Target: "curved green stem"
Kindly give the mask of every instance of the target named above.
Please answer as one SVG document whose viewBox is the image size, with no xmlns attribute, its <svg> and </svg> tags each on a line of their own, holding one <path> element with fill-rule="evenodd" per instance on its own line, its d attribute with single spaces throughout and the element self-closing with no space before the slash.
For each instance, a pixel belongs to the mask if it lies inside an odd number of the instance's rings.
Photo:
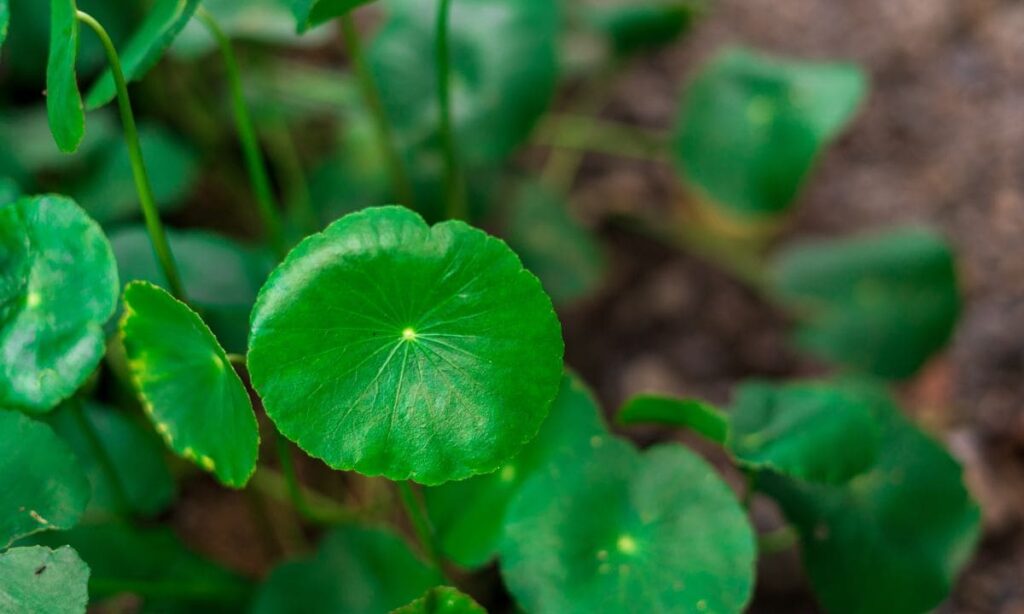
<svg viewBox="0 0 1024 614">
<path fill-rule="evenodd" d="M 407 206 L 415 208 L 412 186 L 405 164 L 399 151 L 377 87 L 364 55 L 360 35 L 350 12 L 338 18 L 347 53 L 355 71 L 362 98 L 370 113 L 388 168 L 397 197 Z"/>
<path fill-rule="evenodd" d="M 441 575 L 454 587 L 447 575 L 436 539 L 436 535 L 432 525 L 408 481 L 398 481 L 396 484 L 402 505 L 408 517 L 420 544 Z"/>
<path fill-rule="evenodd" d="M 463 179 L 460 167 L 452 120 L 451 97 L 451 66 L 449 32 L 449 21 L 451 0 L 439 0 L 436 22 L 436 51 L 437 89 L 440 118 L 440 131 L 445 163 L 445 176 L 446 214 L 449 219 L 465 219 L 468 213 Z"/>
<path fill-rule="evenodd" d="M 100 40 L 105 50 L 115 82 L 119 107 L 133 175 L 147 229 L 156 255 L 173 295 L 184 302 L 186 298 L 183 285 L 161 221 L 142 154 L 138 133 L 119 56 L 108 34 L 99 22 L 89 14 L 79 10 L 77 14 L 77 19 L 91 28 Z"/>
<path fill-rule="evenodd" d="M 249 176 L 255 193 L 258 209 L 273 249 L 283 258 L 287 251 L 283 225 L 280 214 L 280 208 L 273 192 L 253 121 L 246 102 L 238 64 L 231 42 L 209 12 L 201 7 L 196 11 L 196 16 L 205 26 L 218 44 L 226 70 L 232 102 L 232 109 Z"/>
</svg>

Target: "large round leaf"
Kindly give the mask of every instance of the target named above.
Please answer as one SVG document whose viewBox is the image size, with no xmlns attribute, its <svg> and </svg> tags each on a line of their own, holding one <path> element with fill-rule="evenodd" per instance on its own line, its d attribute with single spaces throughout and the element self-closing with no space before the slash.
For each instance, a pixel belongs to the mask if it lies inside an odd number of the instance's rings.
<svg viewBox="0 0 1024 614">
<path fill-rule="evenodd" d="M 955 578 L 971 554 L 979 532 L 979 510 L 963 486 L 960 467 L 942 447 L 905 420 L 883 390 L 860 387 L 847 389 L 847 394 L 859 394 L 871 407 L 882 429 L 881 448 L 873 468 L 841 485 L 810 484 L 767 473 L 758 478 L 758 486 L 778 501 L 788 519 L 800 532 L 805 567 L 821 601 L 828 611 L 839 614 L 872 612 L 911 613 L 930 611 L 946 597 Z"/>
<path fill-rule="evenodd" d="M 559 389 L 563 347 L 558 320 L 539 282 L 504 243 L 461 222 L 446 222 L 430 227 L 416 214 L 401 207 L 384 207 L 351 214 L 302 242 L 272 274 L 261 292 L 253 313 L 248 363 L 254 387 L 260 393 L 268 414 L 283 434 L 332 467 L 431 485 L 496 470 L 537 433 Z"/>
<path fill-rule="evenodd" d="M 654 612 L 684 611 L 725 613 L 742 611 L 752 592 L 756 549 L 753 530 L 732 491 L 703 460 L 679 445 L 658 446 L 641 455 L 626 442 L 608 438 L 596 440 L 593 454 L 581 462 L 562 463 L 527 483 L 511 507 L 501 554 L 501 569 L 508 588 L 527 612 L 548 613 L 649 611 Z"/>
<path fill-rule="evenodd" d="M 104 352 L 103 325 L 112 315 L 116 306 L 118 282 L 116 266 L 110 245 L 97 224 L 69 199 L 57 196 L 43 196 L 23 199 L 0 208 L 0 343 L 4 358 L 0 372 L 0 406 L 35 412 L 46 412 L 74 392 L 97 365 Z"/>
<path fill-rule="evenodd" d="M 76 455 L 46 425 L 15 412 L 0 410 L 0 450 L 4 451 L 0 459 L 0 481 L 4 490 L 0 502 L 0 548 L 6 547 L 18 539 L 45 530 L 70 528 L 78 522 L 87 504 L 90 490 L 88 479 L 79 467 Z"/>
<path fill-rule="evenodd" d="M 139 392 L 146 412 L 171 449 L 215 475 L 224 485 L 237 488 L 243 487 L 255 471 L 259 437 L 257 425 L 248 393 L 222 347 L 199 316 L 164 290 L 146 282 L 132 282 L 125 289 L 121 332 L 132 379 Z"/>
<path fill-rule="evenodd" d="M 462 566 L 473 567 L 485 564 L 496 554 L 502 536 L 508 506 L 527 480 L 565 457 L 589 453 L 591 439 L 607 433 L 598 406 L 591 394 L 578 379 L 567 375 L 563 380 L 560 392 L 538 436 L 531 441 L 522 452 L 496 472 L 424 490 L 426 503 L 444 554 Z"/>
<path fill-rule="evenodd" d="M 0 612 L 12 613 L 65 614 L 85 614 L 88 602 L 88 590 L 89 568 L 72 548 L 64 547 L 54 550 L 39 546 L 13 548 L 0 555 Z"/>
<path fill-rule="evenodd" d="M 273 571 L 255 599 L 253 614 L 379 614 L 407 604 L 441 581 L 440 575 L 413 554 L 405 542 L 394 534 L 381 530 L 348 526 L 333 530 L 323 541 L 314 557 L 281 565 Z"/>
<path fill-rule="evenodd" d="M 394 610 L 391 614 L 486 614 L 486 610 L 477 603 L 470 597 L 451 587 L 439 586 L 431 589 L 422 597 L 403 607 Z"/>
</svg>

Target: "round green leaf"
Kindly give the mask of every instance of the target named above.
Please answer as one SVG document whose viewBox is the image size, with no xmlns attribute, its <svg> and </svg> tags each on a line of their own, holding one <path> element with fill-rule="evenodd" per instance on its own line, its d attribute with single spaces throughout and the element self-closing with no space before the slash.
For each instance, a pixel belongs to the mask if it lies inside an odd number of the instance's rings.
<svg viewBox="0 0 1024 614">
<path fill-rule="evenodd" d="M 69 199 L 57 196 L 41 196 L 21 199 L 0 209 L 0 348 L 5 358 L 0 369 L 0 407 L 36 412 L 48 411 L 73 393 L 96 367 L 104 352 L 103 326 L 116 309 L 118 281 L 116 266 L 110 245 L 97 224 Z"/>
<path fill-rule="evenodd" d="M 46 96 L 48 116 L 52 134 L 61 151 L 68 153 L 75 152 L 85 135 L 85 116 L 81 95 L 77 83 L 76 66 L 79 38 L 79 25 L 75 0 L 50 0 L 51 13 L 50 42 L 47 67 Z"/>
<path fill-rule="evenodd" d="M 445 586 L 440 586 L 431 589 L 422 597 L 403 607 L 394 610 L 391 614 L 487 614 L 485 609 L 468 596 L 454 588 Z"/>
<path fill-rule="evenodd" d="M 651 395 L 638 395 L 628 400 L 618 413 L 618 421 L 622 424 L 656 423 L 691 429 L 714 442 L 725 443 L 729 433 L 729 418 L 717 408 L 708 403 L 693 399 L 680 399 Z"/>
<path fill-rule="evenodd" d="M 429 226 L 417 214 L 400 207 L 384 207 L 351 214 L 301 243 L 271 275 L 254 307 L 248 362 L 253 384 L 278 429 L 307 452 L 335 468 L 433 485 L 495 470 L 515 454 L 537 433 L 556 395 L 561 377 L 563 347 L 558 320 L 539 282 L 504 243 L 459 221 Z"/>
<path fill-rule="evenodd" d="M 960 467 L 943 448 L 904 419 L 883 390 L 861 387 L 851 390 L 869 402 L 883 433 L 877 461 L 870 470 L 841 485 L 811 484 L 768 473 L 759 477 L 758 486 L 778 501 L 788 519 L 800 532 L 804 562 L 819 599 L 828 611 L 839 614 L 871 612 L 912 613 L 931 611 L 946 597 L 956 576 L 970 556 L 979 534 L 979 510 L 963 486 Z"/>
<path fill-rule="evenodd" d="M 682 175 L 724 213 L 743 219 L 771 218 L 785 212 L 791 205 L 818 155 L 850 120 L 865 94 L 866 78 L 855 65 L 814 63 L 777 58 L 741 49 L 731 49 L 718 55 L 700 71 L 683 99 L 675 146 L 677 163 Z"/>
<path fill-rule="evenodd" d="M 496 472 L 424 490 L 426 504 L 445 555 L 460 565 L 474 567 L 486 564 L 497 552 L 502 537 L 508 506 L 529 478 L 546 470 L 561 459 L 588 453 L 593 438 L 608 434 L 598 406 L 591 394 L 579 380 L 571 376 L 566 376 L 551 411 L 540 432 L 522 452 Z"/>
<path fill-rule="evenodd" d="M 259 591 L 252 610 L 253 614 L 335 614 L 341 612 L 348 614 L 377 614 L 390 611 L 410 602 L 441 581 L 439 574 L 412 553 L 406 543 L 395 535 L 384 530 L 345 526 L 333 530 L 324 539 L 314 557 L 284 564 L 274 570 Z"/>
<path fill-rule="evenodd" d="M 739 389 L 730 415 L 731 427 L 727 447 L 740 462 L 749 467 L 776 472 L 810 482 L 841 483 L 865 471 L 874 464 L 880 444 L 880 432 L 869 404 L 860 396 L 837 387 L 811 381 L 780 386 L 756 383 L 746 384 Z"/>
<path fill-rule="evenodd" d="M 78 522 L 86 506 L 89 496 L 89 483 L 72 451 L 46 425 L 15 412 L 0 410 L 0 450 L 4 450 L 0 462 L 0 484 L 4 484 L 4 495 L 0 499 L 0 548 L 5 548 L 18 539 L 41 531 L 70 528 Z"/>
<path fill-rule="evenodd" d="M 501 570 L 507 586 L 526 611 L 541 613 L 606 612 L 633 612 L 641 603 L 643 611 L 741 612 L 752 593 L 756 549 L 753 530 L 732 491 L 703 460 L 679 445 L 658 446 L 641 455 L 624 441 L 609 438 L 595 440 L 594 453 L 580 462 L 563 463 L 526 484 L 511 507 L 501 552 Z"/>
<path fill-rule="evenodd" d="M 90 572 L 88 567 L 73 549 L 64 547 L 53 550 L 39 546 L 12 548 L 0 555 L 0 612 L 44 614 L 85 614 L 88 601 L 87 584 Z"/>
<path fill-rule="evenodd" d="M 248 393 L 226 354 L 202 319 L 186 305 L 158 287 L 146 282 L 131 282 L 124 291 L 124 313 L 120 326 L 130 373 L 147 414 L 172 450 L 215 475 L 221 483 L 234 488 L 242 488 L 255 471 L 259 439 L 257 424 Z"/>
<path fill-rule="evenodd" d="M 780 300 L 793 310 L 799 322 L 797 341 L 801 346 L 825 358 L 877 376 L 892 378 L 908 378 L 948 342 L 960 312 L 960 300 L 955 262 L 950 246 L 941 236 L 923 228 L 905 227 L 871 235 L 794 246 L 783 253 L 774 266 L 774 283 Z"/>
</svg>

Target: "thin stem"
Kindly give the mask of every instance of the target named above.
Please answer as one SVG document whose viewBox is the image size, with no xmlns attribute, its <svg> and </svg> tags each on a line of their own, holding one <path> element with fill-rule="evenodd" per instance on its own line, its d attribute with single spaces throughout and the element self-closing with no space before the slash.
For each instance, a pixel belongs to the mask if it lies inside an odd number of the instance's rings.
<svg viewBox="0 0 1024 614">
<path fill-rule="evenodd" d="M 436 536 L 432 525 L 408 481 L 398 481 L 396 484 L 402 505 L 408 517 L 420 544 L 441 575 L 450 583 L 451 582 L 445 571 L 442 557 L 436 541 Z"/>
<path fill-rule="evenodd" d="M 137 129 L 119 56 L 114 45 L 106 31 L 98 21 L 90 15 L 80 10 L 76 14 L 78 20 L 91 28 L 100 40 L 104 48 L 114 78 L 121 117 L 135 183 L 146 225 L 155 253 L 173 295 L 184 301 L 186 297 L 179 273 L 164 230 L 155 201 L 143 157 Z"/>
<path fill-rule="evenodd" d="M 346 523 L 373 520 L 375 513 L 371 510 L 352 509 L 319 492 L 313 491 L 299 484 L 298 486 L 306 503 L 309 514 L 305 519 L 315 525 L 328 526 Z M 253 489 L 278 501 L 286 503 L 294 503 L 288 481 L 284 475 L 262 465 L 252 479 L 250 483 Z"/>
<path fill-rule="evenodd" d="M 468 213 L 464 183 L 460 166 L 453 127 L 451 101 L 451 58 L 449 36 L 449 21 L 451 0 L 439 0 L 436 22 L 436 50 L 437 92 L 439 109 L 440 133 L 445 163 L 445 175 L 444 180 L 446 200 L 446 214 L 449 219 L 465 219 Z"/>
<path fill-rule="evenodd" d="M 308 182 L 295 141 L 286 122 L 279 118 L 274 123 L 274 127 L 266 133 L 265 139 L 270 157 L 281 177 L 285 192 L 287 206 L 296 212 L 303 228 L 310 232 L 314 232 L 320 229 L 319 217 L 313 205 Z"/>
<path fill-rule="evenodd" d="M 624 124 L 576 114 L 553 114 L 539 126 L 533 139 L 534 144 L 554 148 L 542 173 L 550 185 L 567 191 L 576 176 L 583 153 L 596 153 L 657 163 L 667 163 L 666 141 L 663 135 Z"/>
<path fill-rule="evenodd" d="M 98 462 L 100 469 L 106 477 L 112 492 L 118 512 L 124 514 L 130 513 L 131 507 L 127 494 L 115 464 L 108 452 L 94 425 L 86 413 L 82 402 L 74 398 L 71 410 L 81 430 L 88 442 Z"/>
<path fill-rule="evenodd" d="M 315 515 L 303 495 L 300 483 L 297 476 L 291 454 L 290 443 L 282 434 L 277 432 L 277 452 L 281 471 L 284 477 L 289 497 L 293 505 L 300 515 L 314 522 Z"/>
<path fill-rule="evenodd" d="M 407 206 L 415 208 L 414 194 L 408 172 L 398 148 L 374 78 L 364 55 L 360 35 L 350 12 L 339 18 L 340 25 L 347 53 L 355 71 L 362 98 L 371 115 L 381 148 L 384 154 L 396 195 Z"/>
<path fill-rule="evenodd" d="M 201 7 L 196 11 L 196 16 L 205 26 L 218 44 L 226 70 L 236 127 L 246 163 L 247 169 L 255 194 L 259 212 L 273 249 L 283 258 L 287 250 L 279 206 L 273 192 L 264 159 L 250 112 L 246 103 L 239 67 L 231 42 L 209 12 Z"/>
</svg>

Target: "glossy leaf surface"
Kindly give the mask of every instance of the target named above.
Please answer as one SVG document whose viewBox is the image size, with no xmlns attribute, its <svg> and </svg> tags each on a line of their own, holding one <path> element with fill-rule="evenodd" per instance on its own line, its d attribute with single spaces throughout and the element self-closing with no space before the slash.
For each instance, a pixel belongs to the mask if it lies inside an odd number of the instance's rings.
<svg viewBox="0 0 1024 614">
<path fill-rule="evenodd" d="M 415 556 L 404 541 L 395 535 L 384 530 L 347 526 L 337 528 L 328 533 L 314 557 L 284 564 L 275 569 L 261 588 L 254 602 L 253 614 L 334 614 L 341 611 L 350 614 L 377 614 L 390 611 L 410 602 L 441 581 L 437 572 Z"/>
<path fill-rule="evenodd" d="M 254 308 L 248 362 L 252 380 L 270 416 L 282 433 L 331 467 L 433 485 L 495 470 L 515 454 L 537 433 L 559 389 L 563 347 L 558 320 L 539 282 L 504 243 L 459 221 L 429 226 L 416 214 L 401 207 L 384 207 L 351 214 L 303 241 L 271 275 Z"/>
<path fill-rule="evenodd" d="M 675 146 L 676 161 L 682 175 L 712 205 L 727 215 L 744 220 L 756 220 L 781 215 L 791 206 L 817 157 L 850 120 L 865 94 L 866 78 L 855 65 L 803 62 L 762 55 L 740 49 L 731 49 L 716 56 L 699 72 L 683 99 Z"/>
<path fill-rule="evenodd" d="M 219 481 L 229 487 L 242 488 L 255 471 L 259 438 L 257 424 L 247 391 L 225 352 L 201 318 L 187 306 L 162 289 L 146 282 L 131 282 L 124 291 L 124 312 L 120 327 L 131 375 L 147 414 L 172 450 L 215 475 Z"/>
<path fill-rule="evenodd" d="M 907 227 L 877 234 L 794 246 L 784 252 L 775 264 L 774 277 L 779 296 L 798 318 L 797 342 L 805 348 L 825 358 L 868 373 L 888 378 L 905 378 L 915 373 L 928 359 L 948 342 L 960 312 L 961 305 L 955 264 L 950 247 L 942 237 L 923 228 Z"/>
<path fill-rule="evenodd" d="M 454 562 L 467 567 L 484 565 L 496 554 L 503 535 L 507 510 L 515 496 L 533 475 L 544 472 L 564 458 L 572 458 L 589 453 L 592 438 L 605 435 L 607 431 L 595 400 L 589 390 L 575 377 L 567 376 L 563 379 L 560 392 L 540 432 L 522 452 L 496 472 L 424 490 L 425 500 L 443 551 Z"/>
<path fill-rule="evenodd" d="M 53 195 L 24 198 L 0 208 L 0 348 L 5 358 L 0 365 L 0 407 L 33 412 L 46 412 L 73 393 L 97 366 L 104 352 L 103 326 L 116 309 L 118 282 L 116 266 L 110 245 L 97 224 L 69 199 Z"/>
<path fill-rule="evenodd" d="M 0 410 L 0 447 L 4 452 L 0 460 L 0 483 L 4 484 L 4 496 L 0 498 L 0 549 L 9 546 L 17 539 L 43 531 L 70 528 L 78 522 L 87 504 L 90 490 L 88 481 L 72 451 L 54 433 L 48 426 L 15 412 Z"/>
<path fill-rule="evenodd" d="M 591 456 L 577 463 L 564 463 L 527 483 L 511 508 L 501 555 L 502 576 L 514 597 L 526 611 L 541 613 L 606 612 L 634 611 L 640 603 L 645 611 L 741 612 L 751 596 L 754 578 L 755 546 L 753 530 L 732 491 L 703 460 L 679 445 L 662 445 L 640 454 L 627 442 L 609 438 L 598 440 Z"/>
<path fill-rule="evenodd" d="M 76 16 L 77 8 L 75 0 L 50 0 L 51 16 L 49 53 L 47 65 L 46 96 L 49 123 L 54 139 L 62 152 L 70 153 L 77 149 L 85 135 L 85 115 L 80 91 L 77 84 L 76 67 L 80 26 Z"/>
<path fill-rule="evenodd" d="M 454 588 L 445 586 L 431 588 L 424 596 L 403 607 L 394 610 L 391 614 L 486 614 L 486 610 L 468 596 Z"/>
<path fill-rule="evenodd" d="M 360 6 L 368 3 L 373 0 L 290 0 L 297 25 L 297 29 L 300 33 L 338 17 L 342 16 Z"/>
<path fill-rule="evenodd" d="M 85 614 L 88 602 L 87 584 L 90 572 L 88 567 L 74 550 L 66 546 L 53 550 L 39 546 L 13 548 L 0 554 L 0 612 L 14 613 L 18 612 L 46 614 Z"/>
<path fill-rule="evenodd" d="M 654 395 L 638 395 L 628 400 L 618 414 L 618 421 L 623 424 L 656 423 L 691 429 L 714 442 L 725 443 L 729 432 L 729 418 L 717 408 L 703 401 L 692 399 L 679 399 Z"/>
</svg>

